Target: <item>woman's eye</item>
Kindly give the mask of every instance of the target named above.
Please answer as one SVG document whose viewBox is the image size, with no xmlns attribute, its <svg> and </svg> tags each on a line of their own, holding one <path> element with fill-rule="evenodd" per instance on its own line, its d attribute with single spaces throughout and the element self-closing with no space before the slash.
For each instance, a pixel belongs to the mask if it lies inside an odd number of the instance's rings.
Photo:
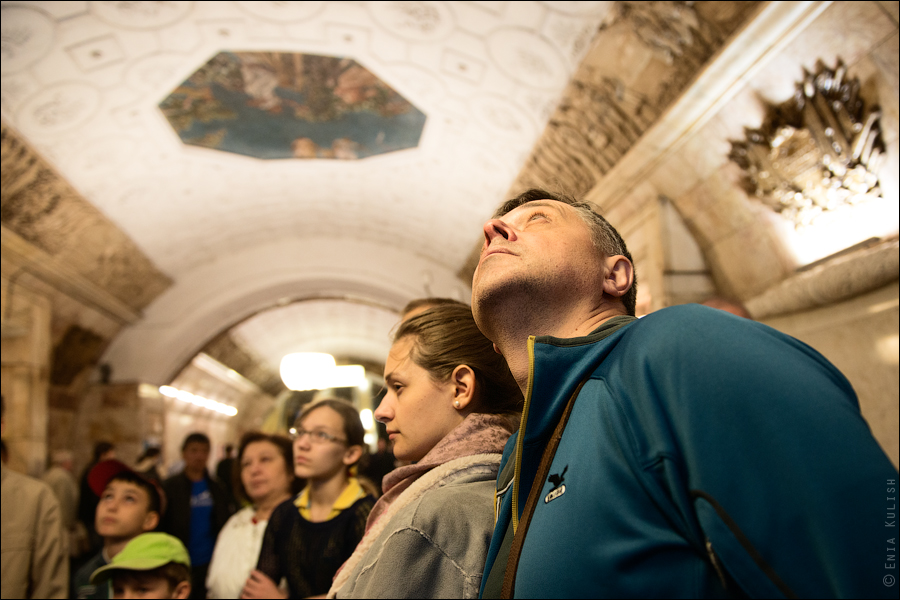
<svg viewBox="0 0 900 600">
<path fill-rule="evenodd" d="M 542 212 L 537 212 L 532 214 L 529 220 L 534 220 L 538 218 L 547 218 L 546 214 Z"/>
</svg>

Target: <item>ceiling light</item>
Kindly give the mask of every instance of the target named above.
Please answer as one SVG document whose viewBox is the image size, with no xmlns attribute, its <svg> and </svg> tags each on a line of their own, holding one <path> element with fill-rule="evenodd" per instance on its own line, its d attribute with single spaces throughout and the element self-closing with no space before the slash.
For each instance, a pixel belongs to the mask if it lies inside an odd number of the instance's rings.
<svg viewBox="0 0 900 600">
<path fill-rule="evenodd" d="M 345 387 L 355 387 L 367 385 L 364 368 L 360 365 L 348 365 L 336 366 L 333 356 L 323 353 L 294 353 L 283 356 L 280 367 L 280 373 L 283 381 L 288 389 L 296 391 L 325 389 Z"/>
<path fill-rule="evenodd" d="M 230 417 L 236 415 L 238 411 L 235 407 L 199 396 L 186 391 L 169 386 L 159 386 L 159 392 L 163 395 L 216 412 L 223 414 Z"/>
</svg>

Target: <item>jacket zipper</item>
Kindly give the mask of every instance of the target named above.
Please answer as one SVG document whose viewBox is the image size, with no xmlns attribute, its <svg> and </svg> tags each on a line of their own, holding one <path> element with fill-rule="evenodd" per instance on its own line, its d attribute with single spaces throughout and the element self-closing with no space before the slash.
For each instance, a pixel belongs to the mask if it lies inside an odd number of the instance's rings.
<svg viewBox="0 0 900 600">
<path fill-rule="evenodd" d="M 517 532 L 519 518 L 518 513 L 520 483 L 521 465 L 523 451 L 525 432 L 525 427 L 529 410 L 533 385 L 534 371 L 534 348 L 535 336 L 529 336 L 527 345 L 528 349 L 529 365 L 528 379 L 524 401 L 523 409 L 516 446 L 515 467 L 513 481 L 512 514 L 513 534 Z"/>
<path fill-rule="evenodd" d="M 711 541 L 708 537 L 705 542 L 706 550 L 711 563 L 723 587 L 726 591 L 729 589 L 727 583 L 722 567 L 718 558 L 713 549 Z"/>
</svg>

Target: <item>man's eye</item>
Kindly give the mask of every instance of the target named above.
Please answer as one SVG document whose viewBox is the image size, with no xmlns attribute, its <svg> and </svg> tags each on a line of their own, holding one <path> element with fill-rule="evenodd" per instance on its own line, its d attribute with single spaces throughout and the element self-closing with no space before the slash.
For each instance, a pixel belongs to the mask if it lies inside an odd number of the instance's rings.
<svg viewBox="0 0 900 600">
<path fill-rule="evenodd" d="M 547 215 L 545 213 L 541 212 L 535 212 L 537 213 L 533 213 L 529 219 L 530 220 L 534 220 L 538 218 L 542 218 L 546 219 Z"/>
</svg>

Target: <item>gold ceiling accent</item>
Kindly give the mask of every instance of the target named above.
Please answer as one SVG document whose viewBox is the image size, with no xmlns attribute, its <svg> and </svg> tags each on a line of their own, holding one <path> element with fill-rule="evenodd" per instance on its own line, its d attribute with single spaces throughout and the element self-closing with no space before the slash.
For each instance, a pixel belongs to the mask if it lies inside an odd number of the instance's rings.
<svg viewBox="0 0 900 600">
<path fill-rule="evenodd" d="M 806 72 L 794 98 L 778 106 L 770 106 L 770 115 L 760 129 L 746 130 L 746 141 L 733 142 L 729 157 L 745 170 L 743 185 L 748 194 L 758 199 L 800 228 L 810 225 L 823 213 L 876 198 L 882 196 L 877 174 L 885 155 L 880 126 L 880 111 L 876 108 L 867 108 L 859 95 L 860 83 L 858 78 L 848 79 L 846 67 L 840 61 L 834 70 L 819 65 L 815 74 Z"/>
</svg>

